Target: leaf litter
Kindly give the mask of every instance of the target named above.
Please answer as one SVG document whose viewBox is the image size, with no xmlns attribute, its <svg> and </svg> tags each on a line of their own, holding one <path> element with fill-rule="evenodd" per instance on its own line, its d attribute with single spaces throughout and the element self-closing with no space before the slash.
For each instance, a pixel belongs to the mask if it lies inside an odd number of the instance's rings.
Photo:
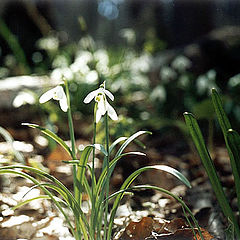
<svg viewBox="0 0 240 240">
<path fill-rule="evenodd" d="M 153 239 L 176 240 L 182 239 L 189 240 L 194 239 L 192 230 L 185 224 L 183 219 L 178 218 L 181 214 L 181 206 L 174 200 L 169 197 L 159 193 L 141 194 L 136 194 L 132 197 L 126 197 L 129 211 L 124 210 L 125 216 L 121 214 L 116 218 L 115 225 L 115 239 L 124 240 L 155 240 Z M 3 225 L 14 216 L 11 211 L 7 215 L 3 216 L 3 212 L 17 204 L 14 198 L 18 191 L 19 196 L 24 195 L 28 190 L 22 186 L 31 187 L 30 183 L 25 180 L 10 176 L 11 178 L 2 177 L 1 191 L 0 196 L 0 209 L 2 213 L 0 217 L 0 240 L 24 239 L 39 240 L 54 240 L 56 239 L 73 240 L 72 236 L 68 229 L 65 225 L 64 220 L 50 202 L 46 200 L 38 200 L 19 209 L 14 212 L 14 215 L 26 220 L 21 223 L 13 225 Z M 47 156 L 42 156 L 37 154 L 23 149 L 19 149 L 25 156 L 30 164 L 29 158 L 36 162 L 40 162 L 41 166 L 45 166 L 59 178 L 64 181 L 68 181 L 67 185 L 71 185 L 71 171 L 64 168 L 60 160 L 67 158 L 56 149 Z M 174 182 L 167 175 L 151 178 L 151 174 L 146 175 L 139 180 L 147 183 L 150 179 L 158 184 L 164 185 L 168 185 L 175 194 L 184 197 L 188 196 L 187 189 L 185 186 L 181 185 L 174 186 Z M 205 240 L 215 239 L 208 231 L 202 228 Z M 3 151 L 1 157 L 5 162 L 9 162 L 9 156 L 8 151 Z M 195 206 L 192 204 L 192 208 L 198 212 L 205 208 L 209 208 L 212 206 Z M 177 165 L 177 158 L 172 156 L 174 161 L 171 161 L 171 156 L 167 155 L 165 160 Z M 206 181 L 205 176 L 199 175 L 197 183 L 195 187 L 200 183 Z M 117 169 L 118 179 L 122 171 Z M 161 178 L 161 181 L 156 182 L 157 177 Z M 190 203 L 193 203 L 195 199 L 190 199 Z M 23 147 L 30 145 L 18 144 Z M 209 222 L 208 216 L 205 222 Z M 182 167 L 186 168 L 183 162 Z M 160 158 L 164 161 L 164 156 Z M 127 204 L 122 204 L 121 208 Z M 174 219 L 169 221 L 164 219 Z M 26 216 L 30 217 L 27 220 Z"/>
</svg>

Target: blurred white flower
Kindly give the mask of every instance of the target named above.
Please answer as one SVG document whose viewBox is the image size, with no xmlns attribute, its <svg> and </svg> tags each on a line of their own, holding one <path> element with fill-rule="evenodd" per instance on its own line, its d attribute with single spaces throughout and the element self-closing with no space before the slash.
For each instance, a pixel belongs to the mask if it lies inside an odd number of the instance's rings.
<svg viewBox="0 0 240 240">
<path fill-rule="evenodd" d="M 98 73 L 94 70 L 90 71 L 86 76 L 86 81 L 89 83 L 93 83 L 97 81 L 98 77 Z"/>
<path fill-rule="evenodd" d="M 20 91 L 16 97 L 15 97 L 13 101 L 13 105 L 16 109 L 17 108 L 23 105 L 27 104 L 31 104 L 31 105 L 35 103 L 35 99 L 32 93 L 31 93 L 27 91 Z"/>
<path fill-rule="evenodd" d="M 43 49 L 49 51 L 56 51 L 58 49 L 59 45 L 59 41 L 56 37 L 52 36 L 48 36 L 50 37 L 43 38 L 39 40 L 38 40 L 37 44 L 40 49 Z"/>
<path fill-rule="evenodd" d="M 136 40 L 136 34 L 134 30 L 129 28 L 125 28 L 125 29 L 120 30 L 120 36 L 126 40 L 128 44 L 135 44 Z"/>
<path fill-rule="evenodd" d="M 196 85 L 198 93 L 198 94 L 202 95 L 202 94 L 210 92 L 212 88 L 218 89 L 218 87 L 216 83 L 216 74 L 215 70 L 210 70 L 206 73 L 207 74 L 201 75 L 196 79 Z"/>
<path fill-rule="evenodd" d="M 134 72 L 139 72 L 146 73 L 150 70 L 151 62 L 152 60 L 150 55 L 148 54 L 144 54 L 139 57 L 132 58 L 132 60 L 130 57 L 131 70 Z"/>
<path fill-rule="evenodd" d="M 192 64 L 192 63 L 187 57 L 183 56 L 179 56 L 177 57 L 173 60 L 172 64 L 171 64 L 173 68 L 181 72 L 183 72 L 190 68 Z"/>
<path fill-rule="evenodd" d="M 240 83 L 240 74 L 238 74 L 234 76 L 229 79 L 228 86 L 232 88 L 233 87 L 235 87 L 239 85 Z"/>
<path fill-rule="evenodd" d="M 58 86 L 46 92 L 40 97 L 39 101 L 40 103 L 44 103 L 52 99 L 59 101 L 60 106 L 63 111 L 66 112 L 67 112 L 68 109 L 67 98 L 62 86 Z"/>
<path fill-rule="evenodd" d="M 163 66 L 160 71 L 160 76 L 161 80 L 165 83 L 167 83 L 172 80 L 176 79 L 177 75 L 175 71 L 173 71 L 175 70 L 167 66 Z"/>
<path fill-rule="evenodd" d="M 107 100 L 106 96 L 108 96 L 113 102 L 114 98 L 114 97 L 111 92 L 105 89 L 105 81 L 98 89 L 91 92 L 85 97 L 84 102 L 86 104 L 90 102 L 91 102 L 94 98 L 97 103 L 96 120 L 97 124 L 103 115 L 104 116 L 107 113 L 109 117 L 113 120 L 118 120 L 118 117 L 116 112 L 112 106 L 107 102 Z"/>
<path fill-rule="evenodd" d="M 64 67 L 66 68 L 58 68 L 54 69 L 52 73 L 51 74 L 51 79 L 52 79 L 57 82 L 61 82 L 63 79 L 63 78 L 67 80 L 72 80 L 74 77 L 73 73 L 70 68 Z"/>
</svg>

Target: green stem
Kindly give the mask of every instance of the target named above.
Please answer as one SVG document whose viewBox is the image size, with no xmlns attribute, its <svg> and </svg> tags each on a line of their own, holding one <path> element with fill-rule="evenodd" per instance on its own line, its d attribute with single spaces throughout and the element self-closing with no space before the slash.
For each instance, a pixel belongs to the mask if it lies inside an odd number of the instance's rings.
<svg viewBox="0 0 240 240">
<path fill-rule="evenodd" d="M 77 160 L 76 154 L 75 141 L 74 130 L 72 116 L 71 112 L 70 97 L 69 89 L 67 80 L 64 81 L 64 82 L 66 90 L 67 101 L 68 107 L 68 112 L 67 110 L 68 118 L 69 129 L 70 135 L 71 143 L 72 149 L 71 147 L 72 152 L 73 160 Z M 73 165 L 73 170 L 74 182 L 75 187 L 76 185 L 76 174 L 77 168 L 76 170 L 76 165 Z M 76 189 L 74 187 L 74 193 Z"/>
<path fill-rule="evenodd" d="M 95 147 L 93 148 L 92 157 L 92 190 L 92 200 L 91 217 L 91 224 L 92 236 L 94 240 L 96 224 L 95 219 L 96 212 L 95 211 L 96 200 L 95 187 L 96 183 L 95 174 Z M 96 142 L 96 119 L 97 103 L 95 103 L 94 110 L 94 115 L 93 132 L 93 146 Z"/>
<path fill-rule="evenodd" d="M 68 120 L 69 130 L 71 142 L 71 150 L 73 158 L 73 160 L 77 160 L 76 152 L 75 141 L 74 130 L 72 117 L 70 100 L 70 96 L 68 84 L 67 80 L 64 81 L 66 92 L 67 102 L 68 106 L 68 110 L 67 112 L 68 116 Z M 77 181 L 77 167 L 74 163 L 73 168 L 73 179 L 74 197 L 79 196 L 79 191 Z M 81 239 L 81 233 L 78 222 L 76 219 L 76 229 L 77 239 Z M 81 217 L 78 221 L 82 221 Z M 79 201 L 78 204 L 80 205 Z M 77 199 L 76 199 L 77 201 L 79 200 Z"/>
<path fill-rule="evenodd" d="M 208 144 L 210 155 L 214 154 L 213 153 L 213 144 L 214 146 L 213 142 L 214 128 L 214 124 L 213 119 L 209 119 L 208 124 L 209 124 L 208 128 L 209 126 L 208 131 Z"/>
<path fill-rule="evenodd" d="M 110 159 L 109 153 L 110 155 L 109 146 L 109 137 L 108 120 L 108 116 L 106 112 L 105 117 L 105 128 L 106 146 L 106 150 L 108 154 L 106 158 L 105 157 L 106 161 L 105 165 L 107 168 L 107 176 L 106 187 L 106 191 L 105 195 L 106 199 L 108 199 L 109 195 L 109 157 Z M 105 207 L 105 211 L 104 226 L 104 239 L 107 239 L 107 230 L 108 222 L 107 218 L 108 214 L 108 201 L 106 201 Z"/>
</svg>

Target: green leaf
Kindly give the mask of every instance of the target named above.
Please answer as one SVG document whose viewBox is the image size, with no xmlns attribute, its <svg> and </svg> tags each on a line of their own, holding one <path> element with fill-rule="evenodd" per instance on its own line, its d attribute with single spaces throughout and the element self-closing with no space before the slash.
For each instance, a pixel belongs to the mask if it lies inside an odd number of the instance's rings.
<svg viewBox="0 0 240 240">
<path fill-rule="evenodd" d="M 216 89 L 212 89 L 212 100 L 217 117 L 221 128 L 225 138 L 226 138 L 226 136 L 228 129 L 231 129 L 231 125 L 226 114 L 224 110 L 222 101 Z"/>
<path fill-rule="evenodd" d="M 71 223 L 68 218 L 68 217 L 63 210 L 59 204 L 53 197 L 53 194 L 48 191 L 44 185 L 39 182 L 33 177 L 28 174 L 27 174 L 23 172 L 15 170 L 17 169 L 26 170 L 36 174 L 39 176 L 44 177 L 52 182 L 58 186 L 54 186 L 53 184 L 44 184 L 51 188 L 55 190 L 62 196 L 63 196 L 66 201 L 72 209 L 77 221 L 80 225 L 82 231 L 86 232 L 86 229 L 89 230 L 89 226 L 86 218 L 80 207 L 70 191 L 57 179 L 53 176 L 41 170 L 32 167 L 20 165 L 12 165 L 10 166 L 6 166 L 0 167 L 0 174 L 9 173 L 15 174 L 23 177 L 32 181 L 35 185 L 39 185 L 39 186 L 46 194 L 50 196 L 51 200 L 55 203 L 58 208 L 62 213 L 66 219 L 67 222 L 73 232 L 74 232 Z"/>
<path fill-rule="evenodd" d="M 43 199 L 47 199 L 50 200 L 51 198 L 47 195 L 43 195 L 29 199 L 26 200 L 19 203 L 13 207 L 12 208 L 13 211 L 17 210 L 16 209 L 21 207 L 35 200 Z M 59 198 L 54 196 L 54 199 L 60 203 L 63 203 L 65 206 L 69 206 L 66 203 L 66 202 Z"/>
<path fill-rule="evenodd" d="M 106 150 L 102 144 L 94 144 L 95 149 L 96 149 L 100 151 L 106 156 L 108 156 L 108 154 Z"/>
<path fill-rule="evenodd" d="M 119 143 L 126 140 L 128 138 L 126 137 L 121 137 L 117 139 L 111 144 L 111 146 L 109 148 L 109 152 L 111 153 L 115 146 Z"/>
<path fill-rule="evenodd" d="M 122 145 L 119 149 L 118 152 L 117 152 L 115 157 L 117 157 L 122 154 L 122 153 L 127 146 L 134 140 L 139 136 L 145 134 L 152 134 L 151 132 L 147 131 L 139 131 L 137 132 L 128 138 Z"/>
<path fill-rule="evenodd" d="M 93 145 L 88 145 L 90 146 L 86 146 L 82 152 L 81 155 L 79 162 L 79 164 L 77 168 L 77 172 L 76 181 L 77 181 L 76 185 L 78 186 L 77 188 L 76 195 L 76 199 L 79 205 L 81 204 L 82 194 L 84 186 L 85 173 L 88 160 L 89 156 L 91 152 L 94 147 Z"/>
<path fill-rule="evenodd" d="M 240 233 L 237 221 L 226 197 L 219 179 L 214 166 L 212 160 L 204 142 L 204 140 L 201 131 L 195 118 L 191 113 L 184 113 L 185 120 L 188 127 L 194 143 L 203 164 L 207 173 L 211 183 L 217 199 L 220 205 L 225 216 L 231 220 L 234 224 L 237 229 L 236 230 L 239 237 L 240 237 Z"/>
<path fill-rule="evenodd" d="M 20 166 L 9 166 L 5 167 L 0 167 L 0 174 L 14 174 L 20 176 L 33 182 L 34 184 L 39 185 L 39 186 L 49 197 L 54 203 L 60 211 L 64 216 L 68 224 L 72 231 L 74 231 L 74 229 L 71 223 L 71 222 L 61 206 L 55 199 L 53 194 L 50 192 L 43 186 L 33 177 L 23 172 L 21 172 L 13 169 L 17 167 L 20 168 L 22 167 Z"/>
<path fill-rule="evenodd" d="M 47 129 L 36 124 L 26 123 L 22 123 L 22 125 L 27 126 L 33 128 L 39 129 L 41 132 L 50 137 L 63 147 L 72 158 L 74 159 L 73 153 L 72 152 L 69 146 L 67 146 L 67 144 L 59 137 L 54 133 L 51 131 Z"/>
<path fill-rule="evenodd" d="M 230 161 L 233 174 L 234 178 L 236 193 L 237 194 L 238 206 L 239 212 L 240 210 L 240 175 L 239 177 L 240 171 L 240 163 L 239 144 L 240 135 L 235 131 L 231 129 L 229 129 L 226 136 L 227 136 L 227 144 L 228 150 L 230 153 Z"/>
<path fill-rule="evenodd" d="M 117 162 L 123 157 L 129 155 L 135 155 L 146 156 L 146 154 L 139 152 L 129 152 L 127 153 L 121 154 L 120 156 L 116 157 L 110 162 L 109 167 L 109 172 L 112 173 Z M 107 171 L 107 167 L 105 167 L 102 171 L 97 183 L 96 190 L 97 195 L 98 195 L 103 187 L 106 180 Z"/>
</svg>

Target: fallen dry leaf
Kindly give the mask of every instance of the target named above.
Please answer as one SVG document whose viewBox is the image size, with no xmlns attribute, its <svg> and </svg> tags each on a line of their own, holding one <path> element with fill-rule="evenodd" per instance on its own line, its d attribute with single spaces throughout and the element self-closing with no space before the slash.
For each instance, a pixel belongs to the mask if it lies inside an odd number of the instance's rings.
<svg viewBox="0 0 240 240">
<path fill-rule="evenodd" d="M 179 229 L 174 233 L 161 234 L 156 236 L 153 238 L 148 238 L 148 240 L 196 240 L 196 239 L 191 228 L 185 228 L 183 229 Z M 201 228 L 201 231 L 204 238 L 204 240 L 210 240 L 215 238 L 205 230 L 206 229 Z M 197 240 L 201 240 L 201 238 L 197 230 L 198 229 L 194 229 L 196 234 Z"/>
<path fill-rule="evenodd" d="M 143 217 L 140 222 L 130 222 L 121 236 L 119 240 L 143 240 L 147 239 L 151 240 L 156 239 L 161 240 L 196 240 L 192 229 L 188 227 L 183 219 L 179 218 L 174 219 L 170 221 L 162 220 L 164 221 L 156 221 L 149 217 Z M 211 234 L 208 233 L 205 229 L 201 228 L 202 233 L 205 240 L 210 240 L 214 238 Z M 201 240 L 200 236 L 196 228 L 194 230 L 196 234 L 197 240 Z M 151 238 L 153 232 L 158 234 Z"/>
<path fill-rule="evenodd" d="M 153 229 L 153 225 L 154 221 L 152 218 L 148 217 L 143 217 L 140 222 L 130 222 L 128 226 L 126 228 L 120 239 L 123 240 L 143 240 L 147 237 L 150 236 Z"/>
</svg>

